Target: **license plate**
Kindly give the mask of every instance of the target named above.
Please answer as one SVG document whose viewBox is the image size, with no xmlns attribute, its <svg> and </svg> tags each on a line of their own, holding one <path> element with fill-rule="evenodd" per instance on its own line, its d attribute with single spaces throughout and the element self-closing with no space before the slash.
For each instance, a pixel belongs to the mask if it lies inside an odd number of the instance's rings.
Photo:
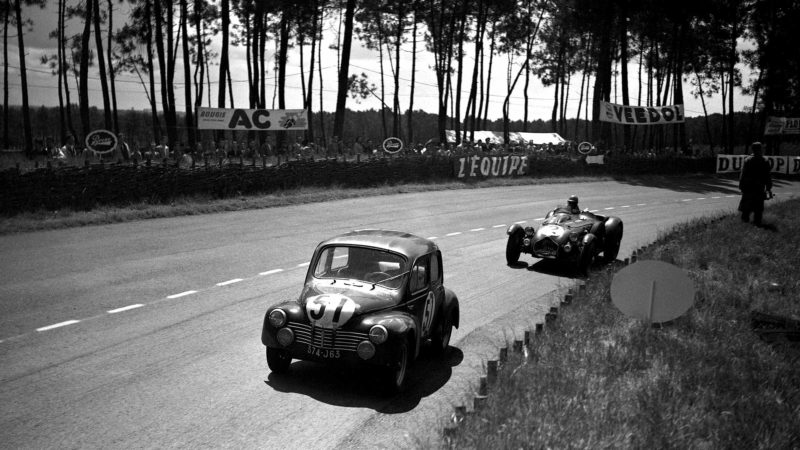
<svg viewBox="0 0 800 450">
<path fill-rule="evenodd" d="M 341 357 L 340 350 L 326 349 L 319 348 L 311 345 L 307 345 L 307 353 L 316 357 L 326 359 L 337 359 Z"/>
</svg>

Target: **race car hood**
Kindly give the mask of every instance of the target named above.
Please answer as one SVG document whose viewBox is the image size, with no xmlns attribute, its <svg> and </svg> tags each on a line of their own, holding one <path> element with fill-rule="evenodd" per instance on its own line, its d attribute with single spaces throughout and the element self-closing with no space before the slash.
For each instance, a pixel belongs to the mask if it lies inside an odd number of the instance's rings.
<svg viewBox="0 0 800 450">
<path fill-rule="evenodd" d="M 344 325 L 352 318 L 371 312 L 395 306 L 399 303 L 401 296 L 400 290 L 392 290 L 376 285 L 352 280 L 332 279 L 327 279 L 308 284 L 303 290 L 299 302 L 309 321 L 324 328 L 338 328 Z"/>
<path fill-rule="evenodd" d="M 580 218 L 572 220 L 558 223 L 543 224 L 536 232 L 535 237 L 536 241 L 545 238 L 549 238 L 557 242 L 562 242 L 567 240 L 572 233 L 588 230 L 594 225 L 595 221 L 587 218 Z"/>
</svg>

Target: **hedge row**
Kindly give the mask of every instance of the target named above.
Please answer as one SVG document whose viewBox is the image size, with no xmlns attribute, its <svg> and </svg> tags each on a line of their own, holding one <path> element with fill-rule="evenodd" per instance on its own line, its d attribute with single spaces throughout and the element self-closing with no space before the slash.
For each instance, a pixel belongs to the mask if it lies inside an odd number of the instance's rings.
<svg viewBox="0 0 800 450">
<path fill-rule="evenodd" d="M 381 158 L 346 162 L 337 160 L 291 161 L 276 166 L 235 164 L 205 164 L 192 168 L 181 168 L 176 164 L 148 165 L 95 164 L 83 167 L 45 168 L 23 173 L 15 169 L 0 171 L 0 213 L 7 216 L 40 209 L 55 210 L 66 208 L 88 210 L 100 205 L 121 205 L 145 201 L 164 203 L 180 197 L 202 194 L 217 198 L 268 193 L 290 188 L 317 186 L 367 187 L 387 183 L 403 183 L 424 182 L 454 179 L 457 157 L 433 156 L 411 156 L 399 158 Z M 657 173 L 662 174 L 681 173 L 714 172 L 714 159 L 623 157 L 608 158 L 605 165 L 588 165 L 581 160 L 549 155 L 545 156 L 531 156 L 529 160 L 529 177 L 614 174 L 615 175 Z"/>
</svg>

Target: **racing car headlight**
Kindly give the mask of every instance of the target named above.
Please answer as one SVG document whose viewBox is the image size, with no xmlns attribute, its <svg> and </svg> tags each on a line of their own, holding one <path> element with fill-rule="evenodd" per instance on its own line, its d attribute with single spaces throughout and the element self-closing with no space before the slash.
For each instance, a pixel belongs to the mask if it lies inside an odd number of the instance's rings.
<svg viewBox="0 0 800 450">
<path fill-rule="evenodd" d="M 289 328 L 281 328 L 277 333 L 277 341 L 284 347 L 288 346 L 294 342 L 294 335 L 293 331 Z"/>
<path fill-rule="evenodd" d="M 374 325 L 369 332 L 369 339 L 372 343 L 377 344 L 382 344 L 387 340 L 388 336 L 388 331 L 384 326 L 380 325 Z"/>
<path fill-rule="evenodd" d="M 268 319 L 271 326 L 278 328 L 283 326 L 286 322 L 286 314 L 283 310 L 279 309 L 275 309 L 269 313 Z"/>
<path fill-rule="evenodd" d="M 375 346 L 371 342 L 367 341 L 363 341 L 358 344 L 357 349 L 357 353 L 360 358 L 364 360 L 368 360 L 374 356 L 376 351 Z"/>
</svg>

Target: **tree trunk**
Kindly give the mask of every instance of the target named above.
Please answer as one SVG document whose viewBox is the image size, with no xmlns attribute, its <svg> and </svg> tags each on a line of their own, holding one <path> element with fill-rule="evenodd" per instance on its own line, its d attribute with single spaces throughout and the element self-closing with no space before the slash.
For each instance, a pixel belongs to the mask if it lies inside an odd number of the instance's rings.
<svg viewBox="0 0 800 450">
<path fill-rule="evenodd" d="M 490 43 L 490 54 L 487 74 L 486 79 L 485 101 L 481 101 L 483 108 L 483 118 L 480 127 L 482 130 L 487 128 L 488 110 L 491 97 L 491 89 L 490 91 L 492 76 L 493 61 L 496 45 L 496 34 L 493 22 Z"/>
<path fill-rule="evenodd" d="M 458 68 L 456 84 L 456 90 L 454 106 L 455 112 L 454 129 L 456 137 L 456 144 L 461 143 L 461 90 L 463 79 L 463 62 L 464 50 L 463 45 L 465 38 L 465 33 L 467 18 L 467 8 L 468 0 L 463 0 L 461 9 L 459 15 L 458 50 L 457 60 L 458 64 Z"/>
<path fill-rule="evenodd" d="M 104 123 L 105 129 L 109 130 L 113 129 L 113 123 L 108 84 L 108 80 L 106 70 L 105 57 L 103 51 L 102 32 L 100 24 L 100 11 L 99 0 L 88 0 L 93 2 L 93 19 L 95 31 L 95 43 L 97 51 L 98 66 L 102 93 L 104 112 Z"/>
<path fill-rule="evenodd" d="M 185 106 L 186 110 L 185 115 L 185 125 L 187 129 L 188 137 L 188 149 L 191 154 L 196 147 L 196 139 L 194 118 L 192 104 L 191 83 L 189 82 L 191 75 L 191 66 L 190 68 L 191 59 L 189 49 L 188 26 L 189 17 L 188 16 L 188 0 L 180 0 L 181 14 L 181 26 L 182 42 L 184 65 L 184 76 Z"/>
<path fill-rule="evenodd" d="M 205 66 L 204 57 L 204 38 L 202 30 L 202 16 L 201 12 L 202 6 L 202 0 L 194 0 L 195 26 L 197 37 L 197 65 L 195 69 L 196 73 L 199 73 L 199 77 L 196 81 L 195 110 L 202 105 L 204 90 Z"/>
<path fill-rule="evenodd" d="M 316 0 L 314 0 L 314 10 L 312 24 L 311 44 L 309 68 L 309 73 L 308 86 L 304 100 L 304 108 L 306 111 L 307 123 L 307 127 L 306 135 L 310 142 L 315 142 L 313 127 L 311 126 L 312 120 L 313 91 L 314 69 L 316 60 L 315 55 L 318 43 L 318 36 L 321 37 L 321 33 L 318 33 L 317 27 L 320 22 L 320 17 L 319 6 Z M 319 46 L 323 43 L 319 40 Z"/>
<path fill-rule="evenodd" d="M 85 138 L 91 131 L 88 91 L 89 50 L 89 45 L 91 36 L 92 12 L 93 0 L 87 0 L 86 4 L 85 19 L 81 42 L 80 68 L 79 73 L 80 78 L 79 89 L 79 99 L 83 138 Z M 19 32 L 20 40 L 22 36 L 21 26 Z M 23 70 L 21 75 L 25 76 L 25 71 Z M 75 143 L 77 144 L 81 141 L 82 139 Z M 20 0 L 17 0 L 17 6 Z M 23 48 L 20 48 L 21 53 Z"/>
<path fill-rule="evenodd" d="M 229 59 L 230 9 L 230 0 L 221 0 L 222 38 L 222 43 L 220 51 L 219 73 L 218 84 L 218 100 L 217 104 L 218 108 L 226 108 L 226 79 L 228 71 Z M 220 130 L 217 134 L 217 141 L 224 139 L 224 131 Z"/>
<path fill-rule="evenodd" d="M 630 105 L 628 77 L 628 57 L 627 16 L 627 2 L 622 1 L 621 6 L 619 32 L 620 58 L 622 87 L 622 105 Z M 630 149 L 631 143 L 631 131 L 629 125 L 622 125 L 623 131 L 623 151 L 626 152 Z"/>
<path fill-rule="evenodd" d="M 415 8 L 414 12 L 412 32 L 412 56 L 411 65 L 412 63 L 411 75 L 409 101 L 409 107 L 407 113 L 407 119 L 408 141 L 409 145 L 412 145 L 414 140 L 413 111 L 415 82 L 416 66 L 417 59 L 416 57 L 417 47 L 417 14 Z"/>
<path fill-rule="evenodd" d="M 108 23 L 107 46 L 107 55 L 109 74 L 109 85 L 111 97 L 111 101 L 113 125 L 113 129 L 115 133 L 119 133 L 119 124 L 117 102 L 115 80 L 115 69 L 113 63 L 113 0 L 108 0 Z"/>
<path fill-rule="evenodd" d="M 341 137 L 343 130 L 345 113 L 346 101 L 348 93 L 349 64 L 352 41 L 354 12 L 356 0 L 347 0 L 345 12 L 345 34 L 342 45 L 342 51 L 341 60 L 339 66 L 338 90 L 333 133 L 335 137 Z"/>
<path fill-rule="evenodd" d="M 152 46 L 153 42 L 153 22 L 151 4 L 151 0 L 145 0 L 146 38 L 147 42 L 146 46 L 147 50 L 147 65 L 149 78 L 150 92 L 150 98 L 151 120 L 152 123 L 154 144 L 160 142 L 161 138 L 161 134 L 160 121 L 158 117 L 156 101 L 155 75 L 153 57 L 153 50 Z"/>
<path fill-rule="evenodd" d="M 278 103 L 279 109 L 285 109 L 285 92 L 286 70 L 286 66 L 288 51 L 289 29 L 289 20 L 288 15 L 285 11 L 281 16 L 279 28 L 280 30 L 280 46 L 278 60 L 278 71 L 279 71 L 277 83 L 278 87 Z M 277 132 L 278 148 L 285 146 L 286 136 L 286 131 L 281 131 Z"/>
<path fill-rule="evenodd" d="M 28 101 L 28 95 L 27 80 L 24 42 L 23 37 L 23 26 L 21 10 L 21 0 L 16 0 L 15 5 L 15 10 L 17 26 L 21 80 L 23 124 L 24 142 L 24 149 L 25 153 L 29 158 L 33 158 L 33 145 L 30 115 Z"/>
</svg>

